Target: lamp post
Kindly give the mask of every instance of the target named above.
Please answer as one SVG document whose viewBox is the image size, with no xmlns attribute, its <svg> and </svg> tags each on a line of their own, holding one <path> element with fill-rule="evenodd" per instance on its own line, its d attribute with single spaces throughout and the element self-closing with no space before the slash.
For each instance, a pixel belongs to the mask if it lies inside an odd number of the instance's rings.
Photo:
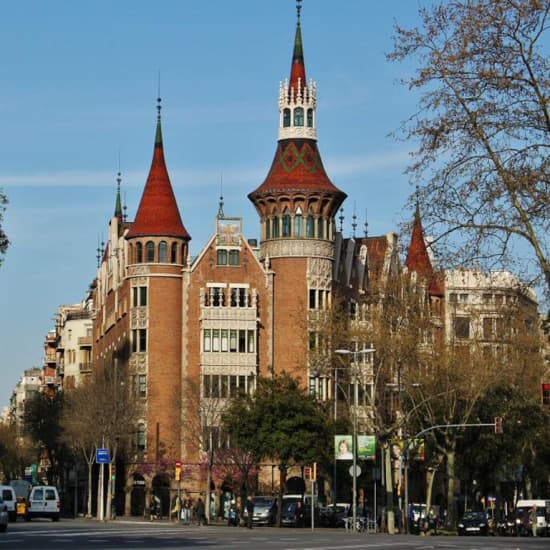
<svg viewBox="0 0 550 550">
<path fill-rule="evenodd" d="M 358 374 L 357 359 L 360 354 L 370 353 L 374 353 L 375 349 L 371 347 L 357 351 L 353 351 L 345 349 L 339 349 L 335 350 L 335 354 L 350 356 L 355 366 L 352 372 L 354 380 L 354 395 L 353 418 L 353 440 L 352 449 L 353 463 L 352 468 L 353 472 L 352 481 L 353 479 L 352 492 L 352 532 L 356 532 L 356 526 L 357 482 L 357 419 L 358 397 L 358 385 L 359 379 Z"/>
</svg>

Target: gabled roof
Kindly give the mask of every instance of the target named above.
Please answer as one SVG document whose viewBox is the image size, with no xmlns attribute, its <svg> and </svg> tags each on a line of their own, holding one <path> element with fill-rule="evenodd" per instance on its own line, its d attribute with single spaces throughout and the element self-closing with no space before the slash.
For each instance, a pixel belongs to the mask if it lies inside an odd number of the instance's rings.
<svg viewBox="0 0 550 550">
<path fill-rule="evenodd" d="M 165 163 L 159 107 L 159 114 L 157 122 L 155 143 L 152 163 L 145 187 L 140 202 L 134 223 L 130 227 L 127 238 L 142 236 L 169 236 L 182 238 L 186 240 L 192 239 L 183 225 L 173 190 Z"/>
</svg>

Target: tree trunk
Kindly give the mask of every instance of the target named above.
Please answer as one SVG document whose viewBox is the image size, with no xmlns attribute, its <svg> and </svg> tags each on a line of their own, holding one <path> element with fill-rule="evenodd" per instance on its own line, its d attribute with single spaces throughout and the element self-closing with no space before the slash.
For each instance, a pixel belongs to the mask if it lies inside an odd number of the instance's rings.
<svg viewBox="0 0 550 550">
<path fill-rule="evenodd" d="M 91 518 L 92 516 L 92 490 L 93 482 L 92 478 L 93 462 L 87 460 L 88 472 L 88 478 L 87 501 L 87 512 L 86 517 Z"/>
<path fill-rule="evenodd" d="M 454 440 L 450 448 L 446 454 L 447 484 L 447 511 L 446 526 L 449 528 L 453 528 L 456 524 L 455 488 L 455 463 L 456 453 Z"/>
</svg>

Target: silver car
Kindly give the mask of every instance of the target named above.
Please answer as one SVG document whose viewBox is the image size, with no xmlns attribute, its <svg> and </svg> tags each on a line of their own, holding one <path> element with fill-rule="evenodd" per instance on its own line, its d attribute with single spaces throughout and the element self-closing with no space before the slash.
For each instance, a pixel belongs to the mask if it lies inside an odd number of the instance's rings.
<svg viewBox="0 0 550 550">
<path fill-rule="evenodd" d="M 2 532 L 6 531 L 8 523 L 9 518 L 7 506 L 0 494 L 0 532 Z"/>
</svg>

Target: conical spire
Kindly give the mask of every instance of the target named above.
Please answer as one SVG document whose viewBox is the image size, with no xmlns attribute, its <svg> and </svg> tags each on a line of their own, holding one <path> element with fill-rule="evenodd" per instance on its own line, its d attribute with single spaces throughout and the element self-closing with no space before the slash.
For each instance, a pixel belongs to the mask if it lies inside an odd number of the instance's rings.
<svg viewBox="0 0 550 550">
<path fill-rule="evenodd" d="M 166 166 L 164 156 L 161 123 L 161 100 L 159 96 L 157 107 L 158 112 L 155 139 L 154 153 L 151 167 L 136 216 L 135 220 L 128 233 L 127 238 L 139 236 L 172 236 L 190 240 L 191 237 L 183 225 Z"/>
<path fill-rule="evenodd" d="M 304 61 L 300 16 L 301 6 L 300 4 L 301 0 L 297 0 L 297 24 L 294 45 L 293 57 L 291 66 L 290 83 L 290 88 L 293 88 L 295 94 L 302 94 L 306 84 L 305 62 Z"/>
<path fill-rule="evenodd" d="M 417 201 L 410 245 L 407 254 L 405 264 L 410 272 L 415 272 L 420 276 L 426 279 L 429 285 L 429 294 L 437 296 L 442 296 L 443 292 L 436 276 L 429 256 L 424 237 L 424 233 L 422 225 L 419 205 Z"/>
<path fill-rule="evenodd" d="M 120 170 L 117 175 L 117 188 L 116 203 L 115 208 L 114 217 L 118 218 L 119 222 L 123 222 L 123 216 L 121 196 L 120 190 L 121 182 L 121 175 Z"/>
<path fill-rule="evenodd" d="M 247 196 L 254 203 L 258 198 L 274 194 L 294 192 L 301 193 L 321 193 L 333 197 L 334 213 L 347 196 L 333 184 L 326 173 L 317 145 L 316 116 L 316 86 L 313 81 L 307 84 L 303 50 L 300 15 L 301 0 L 297 0 L 297 23 L 292 60 L 290 81 L 280 85 L 279 103 L 280 121 L 278 144 L 270 171 L 265 180 L 257 189 Z"/>
</svg>

